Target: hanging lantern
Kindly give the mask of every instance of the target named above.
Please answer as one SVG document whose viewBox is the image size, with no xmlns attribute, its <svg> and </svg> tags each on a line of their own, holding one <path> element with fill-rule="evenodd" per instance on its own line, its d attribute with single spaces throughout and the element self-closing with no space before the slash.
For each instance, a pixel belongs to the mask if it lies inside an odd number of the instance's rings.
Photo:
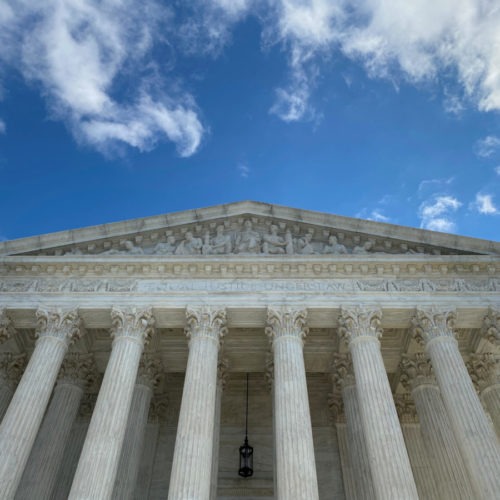
<svg viewBox="0 0 500 500">
<path fill-rule="evenodd" d="M 248 386 L 249 376 L 247 372 L 246 402 L 246 416 L 245 437 L 244 444 L 239 448 L 240 462 L 239 475 L 246 478 L 253 476 L 253 448 L 248 443 Z"/>
</svg>

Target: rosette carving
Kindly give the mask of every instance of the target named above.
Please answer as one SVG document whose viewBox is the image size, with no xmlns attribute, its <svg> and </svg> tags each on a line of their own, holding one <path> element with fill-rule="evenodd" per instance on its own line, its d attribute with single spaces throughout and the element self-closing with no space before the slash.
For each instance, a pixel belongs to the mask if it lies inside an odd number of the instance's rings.
<svg viewBox="0 0 500 500">
<path fill-rule="evenodd" d="M 97 374 L 93 356 L 92 354 L 72 353 L 68 353 L 63 362 L 58 376 L 59 382 L 67 382 L 88 387 L 95 383 L 97 378 Z"/>
<path fill-rule="evenodd" d="M 403 355 L 400 364 L 401 373 L 400 378 L 400 382 L 406 390 L 411 390 L 420 385 L 425 384 L 436 384 L 435 378 L 433 372 L 431 361 L 429 357 L 426 353 L 420 352 L 412 356 L 408 355 Z"/>
<path fill-rule="evenodd" d="M 151 308 L 141 309 L 133 307 L 125 308 L 112 307 L 111 312 L 111 320 L 112 318 L 111 335 L 114 340 L 127 337 L 146 343 L 149 341 L 154 331 L 155 320 Z"/>
<path fill-rule="evenodd" d="M 442 310 L 433 307 L 425 309 L 417 309 L 415 315 L 411 321 L 411 331 L 414 338 L 421 344 L 426 344 L 431 340 L 442 337 L 456 338 L 453 329 L 455 324 L 456 314 L 454 310 Z"/>
<path fill-rule="evenodd" d="M 5 309 L 0 309 L 0 344 L 8 340 L 13 335 L 15 331 L 11 321 Z"/>
<path fill-rule="evenodd" d="M 217 341 L 219 341 L 227 334 L 226 317 L 226 313 L 225 309 L 217 309 L 204 306 L 199 308 L 186 308 L 186 325 L 185 332 L 188 338 L 191 339 L 201 337 L 207 337 Z"/>
<path fill-rule="evenodd" d="M 475 387 L 480 392 L 491 385 L 500 384 L 500 354 L 484 353 L 482 354 L 472 354 L 466 364 Z"/>
<path fill-rule="evenodd" d="M 74 341 L 82 337 L 85 331 L 83 326 L 83 322 L 79 316 L 78 309 L 71 309 L 67 310 L 58 308 L 47 310 L 40 307 L 36 312 L 37 323 L 36 328 L 36 334 L 37 338 L 50 337 L 66 342 L 68 345 Z"/>
<path fill-rule="evenodd" d="M 500 345 L 500 309 L 490 307 L 487 314 L 483 320 L 482 329 L 482 335 L 491 343 L 496 345 Z"/>
<path fill-rule="evenodd" d="M 267 327 L 265 328 L 265 332 L 273 343 L 278 338 L 288 336 L 295 337 L 303 341 L 309 331 L 306 325 L 307 317 L 307 309 L 295 309 L 284 306 L 280 308 L 267 308 Z"/>
<path fill-rule="evenodd" d="M 26 366 L 26 354 L 1 353 L 0 356 L 0 378 L 4 380 L 9 385 L 12 390 L 14 390 L 18 383 L 23 373 Z"/>
<path fill-rule="evenodd" d="M 357 307 L 347 308 L 342 307 L 340 312 L 338 332 L 340 337 L 349 343 L 360 337 L 372 337 L 379 339 L 382 335 L 381 321 L 382 315 L 382 311 L 378 308 L 372 309 L 356 306 Z"/>
<path fill-rule="evenodd" d="M 140 361 L 139 365 L 138 374 L 138 383 L 145 385 L 153 389 L 158 386 L 164 373 L 164 369 L 160 358 L 153 356 L 149 354 L 143 354 Z"/>
</svg>

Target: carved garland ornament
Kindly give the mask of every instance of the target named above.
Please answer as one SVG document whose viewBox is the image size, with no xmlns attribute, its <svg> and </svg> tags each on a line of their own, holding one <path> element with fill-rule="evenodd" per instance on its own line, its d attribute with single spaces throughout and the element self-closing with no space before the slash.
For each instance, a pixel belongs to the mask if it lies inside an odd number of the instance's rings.
<svg viewBox="0 0 500 500">
<path fill-rule="evenodd" d="M 344 387 L 352 385 L 355 385 L 355 380 L 354 375 L 351 355 L 347 353 L 343 354 L 335 353 L 333 357 L 332 369 L 332 373 L 331 377 L 333 385 L 334 391 L 340 391 Z"/>
<path fill-rule="evenodd" d="M 490 307 L 487 314 L 483 320 L 482 331 L 483 336 L 490 342 L 498 346 L 500 345 L 500 309 L 496 308 Z"/>
</svg>

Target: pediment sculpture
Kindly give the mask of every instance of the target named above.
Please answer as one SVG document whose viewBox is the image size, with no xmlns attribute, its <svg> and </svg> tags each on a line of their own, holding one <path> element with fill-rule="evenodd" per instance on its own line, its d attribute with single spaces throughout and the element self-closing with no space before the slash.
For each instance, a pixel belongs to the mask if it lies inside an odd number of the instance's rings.
<svg viewBox="0 0 500 500">
<path fill-rule="evenodd" d="M 440 249 L 425 249 L 421 247 L 412 248 L 405 241 L 383 246 L 381 242 L 376 245 L 375 240 L 367 236 L 363 239 L 359 236 L 346 238 L 343 233 L 335 234 L 331 231 L 308 228 L 297 229 L 289 227 L 284 223 L 279 224 L 268 221 L 264 224 L 255 224 L 248 218 L 231 225 L 229 221 L 181 230 L 175 235 L 172 230 L 166 230 L 162 239 L 149 246 L 140 236 L 134 243 L 133 236 L 114 243 L 111 248 L 89 252 L 99 256 L 116 255 L 180 255 L 184 256 L 211 255 L 336 255 L 350 254 L 357 255 L 380 253 L 440 253 Z M 56 253 L 67 255 L 80 255 L 84 252 L 77 247 Z M 140 246 L 137 241 L 145 244 Z"/>
</svg>

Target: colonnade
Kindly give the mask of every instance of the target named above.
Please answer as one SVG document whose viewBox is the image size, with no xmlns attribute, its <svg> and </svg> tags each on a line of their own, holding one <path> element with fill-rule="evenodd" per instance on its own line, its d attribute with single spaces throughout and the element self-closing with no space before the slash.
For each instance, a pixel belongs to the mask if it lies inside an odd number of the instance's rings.
<svg viewBox="0 0 500 500">
<path fill-rule="evenodd" d="M 471 357 L 468 368 L 460 354 L 454 333 L 454 310 L 417 309 L 412 320 L 411 333 L 424 349 L 413 355 L 402 358 L 399 377 L 414 401 L 423 439 L 420 443 L 414 432 L 401 421 L 380 348 L 382 310 L 375 308 L 340 308 L 338 334 L 348 345 L 349 354 L 334 354 L 333 371 L 334 386 L 340 391 L 345 421 L 345 442 L 351 467 L 361 480 L 350 485 L 355 498 L 418 499 L 424 490 L 416 470 L 417 457 L 427 454 L 435 474 L 425 487 L 435 490 L 436 498 L 495 499 L 500 488 L 500 449 L 493 423 L 499 436 L 500 385 L 497 376 L 495 358 L 479 355 Z M 72 342 L 86 333 L 77 310 L 37 310 L 37 339 L 33 352 L 14 392 L 13 377 L 22 372 L 22 356 L 4 355 L 0 381 L 0 412 L 5 412 L 0 428 L 0 498 L 51 498 L 67 439 L 86 385 L 93 383 L 94 364 L 91 356 L 66 353 Z M 69 499 L 130 498 L 137 476 L 152 393 L 162 368 L 158 360 L 144 355 L 144 347 L 154 333 L 155 320 L 151 308 L 112 308 L 112 348 L 69 494 Z M 203 307 L 186 309 L 186 333 L 190 344 L 168 494 L 169 500 L 215 499 L 218 428 L 220 420 L 222 345 L 227 329 L 225 309 Z M 273 407 L 275 463 L 275 497 L 280 500 L 319 498 L 303 348 L 308 331 L 306 309 L 283 307 L 267 309 L 267 332 L 273 353 Z M 484 321 L 484 336 L 498 346 L 500 324 L 498 311 L 490 310 Z M 15 335 L 7 310 L 0 310 L 0 342 Z M 491 417 L 484 411 L 478 390 Z"/>
</svg>

